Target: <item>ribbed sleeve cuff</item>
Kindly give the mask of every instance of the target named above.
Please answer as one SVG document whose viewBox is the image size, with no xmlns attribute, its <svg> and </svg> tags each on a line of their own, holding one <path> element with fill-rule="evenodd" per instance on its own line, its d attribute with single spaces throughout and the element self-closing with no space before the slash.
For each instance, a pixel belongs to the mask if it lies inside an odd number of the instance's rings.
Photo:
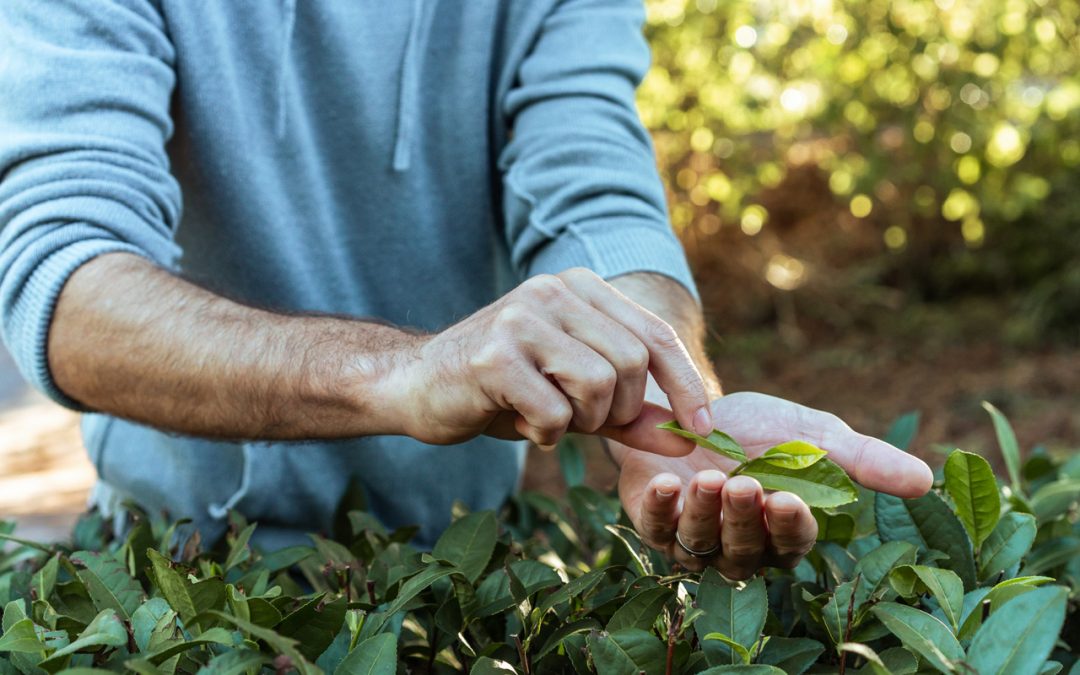
<svg viewBox="0 0 1080 675">
<path fill-rule="evenodd" d="M 23 287 L 17 309 L 9 319 L 17 324 L 6 329 L 23 337 L 8 346 L 18 350 L 14 355 L 22 374 L 33 385 L 60 405 L 82 412 L 89 411 L 86 407 L 67 396 L 56 386 L 49 369 L 47 353 L 49 331 L 54 311 L 60 294 L 69 277 L 81 266 L 93 258 L 107 253 L 126 252 L 148 257 L 146 253 L 135 246 L 114 240 L 102 239 L 87 239 L 73 242 L 56 251 L 39 263 Z"/>
<path fill-rule="evenodd" d="M 529 267 L 529 276 L 546 273 L 555 274 L 574 267 L 588 267 L 606 280 L 632 272 L 650 272 L 670 277 L 685 287 L 699 303 L 700 298 L 682 247 L 672 232 L 659 227 L 652 221 L 629 219 L 618 219 L 572 224 L 538 251 L 533 257 Z"/>
</svg>

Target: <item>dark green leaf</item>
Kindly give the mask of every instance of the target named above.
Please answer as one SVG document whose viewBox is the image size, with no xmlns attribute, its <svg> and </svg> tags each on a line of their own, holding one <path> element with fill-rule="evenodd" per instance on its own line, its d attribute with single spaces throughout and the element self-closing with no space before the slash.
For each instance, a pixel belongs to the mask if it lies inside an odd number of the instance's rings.
<svg viewBox="0 0 1080 675">
<path fill-rule="evenodd" d="M 832 508 L 855 501 L 858 495 L 855 485 L 840 466 L 827 459 L 821 459 L 807 468 L 795 470 L 774 466 L 762 457 L 747 463 L 739 473 L 755 478 L 766 490 L 785 491 L 796 494 L 809 506 L 821 508 Z"/>
<path fill-rule="evenodd" d="M 915 608 L 893 602 L 882 602 L 872 608 L 873 614 L 908 648 L 922 656 L 936 668 L 946 672 L 951 672 L 953 662 L 964 659 L 964 651 L 947 626 L 936 618 Z"/>
<path fill-rule="evenodd" d="M 557 447 L 558 451 L 559 466 L 565 483 L 568 488 L 583 484 L 585 476 L 585 457 L 581 446 L 569 437 L 564 437 Z"/>
<path fill-rule="evenodd" d="M 202 668 L 198 671 L 198 675 L 245 675 L 250 672 L 259 672 L 261 665 L 267 661 L 267 657 L 259 652 L 247 649 L 237 649 L 228 651 L 214 657 Z"/>
<path fill-rule="evenodd" d="M 84 567 L 78 571 L 78 575 L 85 585 L 95 605 L 98 610 L 112 609 L 128 620 L 144 599 L 144 594 L 138 582 L 129 575 L 123 562 L 108 554 L 81 551 L 72 555 L 70 559 L 75 563 Z"/>
<path fill-rule="evenodd" d="M 937 601 L 954 633 L 958 630 L 963 605 L 964 591 L 962 582 L 956 574 L 949 570 L 930 567 L 923 565 L 905 565 L 894 568 L 892 576 L 908 587 L 909 591 L 905 592 L 897 588 L 901 595 L 910 597 L 913 591 L 917 594 L 929 592 Z"/>
<path fill-rule="evenodd" d="M 1064 479 L 1046 484 L 1040 488 L 1032 495 L 1030 502 L 1033 512 L 1040 524 L 1050 521 L 1066 513 L 1080 501 L 1080 480 L 1074 479 Z"/>
<path fill-rule="evenodd" d="M 275 631 L 284 636 L 296 639 L 298 643 L 298 648 L 305 657 L 311 661 L 315 661 L 334 639 L 343 624 L 346 608 L 346 601 L 344 597 L 326 603 L 326 596 L 317 596 L 289 614 L 275 627 Z"/>
<path fill-rule="evenodd" d="M 977 550 L 993 530 L 999 520 L 1001 507 L 997 481 L 989 464 L 980 456 L 958 450 L 950 455 L 945 464 L 944 470 L 946 491 L 951 496 L 956 507 L 956 513 L 972 540 L 974 546 Z"/>
<path fill-rule="evenodd" d="M 719 675 L 725 673 L 738 673 L 742 675 L 784 675 L 784 671 L 770 665 L 757 664 L 749 665 L 743 665 L 725 665 L 715 666 L 701 672 L 699 675 Z"/>
<path fill-rule="evenodd" d="M 762 664 L 773 665 L 792 675 L 800 675 L 810 667 L 824 651 L 825 647 L 818 641 L 807 638 L 772 637 L 765 643 L 758 661 Z"/>
<path fill-rule="evenodd" d="M 595 630 L 600 630 L 601 626 L 599 622 L 594 619 L 589 618 L 562 624 L 547 638 L 542 646 L 535 654 L 535 658 L 539 659 L 556 648 L 572 635 Z"/>
<path fill-rule="evenodd" d="M 879 590 L 887 579 L 891 570 L 898 565 L 914 563 L 916 559 L 917 547 L 906 541 L 892 541 L 884 544 L 870 552 L 857 563 L 855 572 L 861 576 L 859 586 L 856 590 L 856 599 L 858 607 L 868 600 L 878 595 Z"/>
<path fill-rule="evenodd" d="M 608 632 L 613 632 L 626 628 L 638 628 L 642 630 L 649 630 L 672 594 L 671 590 L 664 586 L 645 589 L 625 602 L 612 616 L 607 625 Z"/>
<path fill-rule="evenodd" d="M 947 556 L 942 565 L 956 572 L 963 582 L 966 590 L 974 589 L 976 582 L 974 559 L 970 538 L 957 517 L 941 497 L 934 492 L 930 492 L 920 498 L 905 500 L 883 493 L 876 493 L 875 510 L 879 536 L 885 541 L 908 541 L 924 552 L 931 549 L 943 552 Z"/>
<path fill-rule="evenodd" d="M 1020 454 L 1019 445 L 1011 425 L 1006 418 L 998 409 L 988 402 L 984 401 L 983 406 L 991 416 L 999 445 L 1010 478 L 1012 490 L 1021 497 L 1025 496 L 1020 477 Z"/>
<path fill-rule="evenodd" d="M 755 578 L 739 590 L 725 582 L 714 569 L 708 568 L 702 576 L 696 600 L 698 608 L 705 612 L 696 620 L 695 629 L 699 635 L 716 632 L 725 635 L 747 648 L 751 646 L 758 640 L 765 623 L 768 607 L 768 602 L 764 581 L 761 577 Z M 702 647 L 711 664 L 718 665 L 735 662 L 736 655 L 726 646 L 718 642 L 705 642 Z"/>
<path fill-rule="evenodd" d="M 475 582 L 486 567 L 494 550 L 497 536 L 497 526 L 493 512 L 486 511 L 470 514 L 454 522 L 439 539 L 431 553 L 435 558 L 455 564 L 469 581 Z"/>
<path fill-rule="evenodd" d="M 884 439 L 886 442 L 902 450 L 908 450 L 918 431 L 920 419 L 920 413 L 916 411 L 912 411 L 905 414 L 898 418 L 892 425 L 888 431 Z"/>
<path fill-rule="evenodd" d="M 675 420 L 658 425 L 657 428 L 664 429 L 695 442 L 699 446 L 710 450 L 741 463 L 747 461 L 747 457 L 743 448 L 733 438 L 718 430 L 713 430 L 707 438 L 683 429 Z"/>
<path fill-rule="evenodd" d="M 1018 563 L 1026 555 L 1035 539 L 1037 532 L 1036 522 L 1034 516 L 1009 511 L 1001 518 L 980 549 L 979 558 L 979 579 L 987 580 Z"/>
<path fill-rule="evenodd" d="M 497 660 L 487 657 L 480 657 L 473 665 L 469 672 L 472 675 L 512 675 L 520 672 L 506 661 Z"/>
<path fill-rule="evenodd" d="M 397 639 L 393 634 L 383 633 L 370 638 L 361 643 L 352 651 L 346 657 L 335 671 L 335 675 L 395 675 L 397 668 Z"/>
<path fill-rule="evenodd" d="M 850 543 L 855 530 L 855 519 L 847 513 L 837 513 L 831 514 L 821 509 L 811 509 L 818 524 L 817 541 L 830 541 L 845 547 Z"/>
<path fill-rule="evenodd" d="M 968 664 L 981 675 L 1037 675 L 1049 656 L 1064 622 L 1068 590 L 1058 585 L 1035 590 L 1016 599 L 993 613 L 976 634 L 971 646 Z"/>
<path fill-rule="evenodd" d="M 666 656 L 666 645 L 649 632 L 632 628 L 608 634 L 600 632 L 590 634 L 587 638 L 587 644 L 597 671 L 598 675 L 637 675 L 641 672 L 650 673 L 662 673 Z"/>
<path fill-rule="evenodd" d="M 1025 559 L 1021 574 L 1026 576 L 1039 575 L 1052 570 L 1070 561 L 1080 555 L 1080 538 L 1070 536 L 1049 540 L 1037 546 Z"/>
</svg>

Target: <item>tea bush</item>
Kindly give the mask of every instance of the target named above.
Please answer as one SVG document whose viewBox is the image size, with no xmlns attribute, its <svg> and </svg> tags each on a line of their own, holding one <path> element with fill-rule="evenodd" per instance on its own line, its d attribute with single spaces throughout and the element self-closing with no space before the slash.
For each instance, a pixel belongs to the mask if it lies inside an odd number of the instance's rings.
<svg viewBox="0 0 1080 675">
<path fill-rule="evenodd" d="M 333 537 L 311 536 L 311 544 L 261 554 L 249 544 L 256 527 L 234 513 L 221 549 L 201 552 L 198 537 L 176 537 L 184 526 L 131 510 L 128 535 L 114 540 L 100 515 L 90 514 L 77 525 L 69 545 L 46 545 L 20 540 L 5 526 L 8 547 L 0 556 L 0 599 L 3 603 L 0 673 L 88 675 L 108 671 L 153 675 L 185 673 L 601 673 L 911 673 L 1050 674 L 1075 665 L 1075 590 L 1080 579 L 1080 529 L 1075 518 L 1080 492 L 1080 456 L 1061 461 L 1036 450 L 1024 463 L 1006 418 L 991 408 L 1008 476 L 1001 486 L 984 458 L 957 450 L 950 454 L 931 494 L 907 501 L 858 488 L 859 500 L 815 512 L 821 531 L 816 549 L 793 571 L 769 570 L 745 583 L 731 584 L 714 571 L 687 574 L 642 546 L 615 498 L 581 485 L 582 456 L 570 445 L 560 452 L 570 487 L 564 501 L 534 492 L 519 494 L 504 514 L 462 512 L 429 553 L 411 547 L 412 527 L 390 532 L 364 510 L 344 510 Z M 917 418 L 908 415 L 895 425 L 888 439 L 903 447 L 913 436 Z M 814 452 L 791 445 L 772 459 L 805 464 Z M 711 439 L 734 453 L 722 436 Z"/>
</svg>

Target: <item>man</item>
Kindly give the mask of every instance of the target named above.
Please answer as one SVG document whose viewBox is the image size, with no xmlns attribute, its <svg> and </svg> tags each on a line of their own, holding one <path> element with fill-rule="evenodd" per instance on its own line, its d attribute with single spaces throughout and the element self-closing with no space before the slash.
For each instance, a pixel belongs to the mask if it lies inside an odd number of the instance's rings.
<svg viewBox="0 0 1080 675">
<path fill-rule="evenodd" d="M 26 377 L 63 405 L 85 411 L 83 434 L 107 495 L 194 518 L 209 540 L 220 536 L 228 508 L 256 519 L 268 547 L 325 526 L 351 478 L 361 481 L 373 511 L 390 525 L 421 523 L 420 543 L 429 545 L 446 524 L 454 498 L 476 509 L 498 507 L 516 486 L 522 462 L 521 438 L 549 444 L 571 429 L 610 438 L 624 504 L 647 541 L 691 567 L 713 564 L 728 576 L 746 577 L 763 564 L 792 565 L 813 543 L 816 527 L 807 507 L 791 494 L 765 495 L 745 476 L 725 481 L 718 458 L 653 427 L 673 415 L 688 429 L 725 428 L 754 451 L 794 437 L 821 443 L 865 485 L 910 497 L 929 489 L 930 471 L 918 460 L 854 432 L 834 417 L 765 396 L 723 396 L 701 346 L 701 313 L 682 251 L 669 229 L 649 139 L 634 113 L 633 90 L 648 65 L 640 0 L 470 0 L 195 2 L 188 0 L 54 0 L 0 5 L 0 295 L 5 339 Z"/>
</svg>

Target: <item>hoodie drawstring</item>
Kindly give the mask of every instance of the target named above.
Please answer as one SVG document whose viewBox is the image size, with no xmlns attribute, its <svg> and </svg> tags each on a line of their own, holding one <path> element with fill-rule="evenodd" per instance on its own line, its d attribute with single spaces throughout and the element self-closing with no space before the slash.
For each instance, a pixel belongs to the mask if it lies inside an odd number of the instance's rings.
<svg viewBox="0 0 1080 675">
<path fill-rule="evenodd" d="M 409 169 L 411 157 L 411 150 L 418 113 L 421 52 L 426 43 L 429 26 L 429 17 L 424 0 L 413 0 L 413 11 L 403 59 L 399 95 L 397 129 L 393 158 L 393 169 L 398 172 L 403 172 Z"/>
<path fill-rule="evenodd" d="M 283 32 L 278 59 L 278 67 L 276 75 L 276 97 L 277 103 L 276 110 L 275 131 L 278 138 L 283 137 L 285 132 L 287 107 L 285 90 L 286 84 L 286 74 L 289 52 L 296 21 L 296 6 L 297 0 L 282 0 L 282 10 L 284 18 Z"/>
<path fill-rule="evenodd" d="M 250 443 L 242 445 L 242 475 L 240 484 L 236 491 L 222 504 L 209 504 L 207 510 L 208 514 L 215 519 L 224 519 L 242 498 L 246 496 L 250 488 L 255 463 Z"/>
</svg>

